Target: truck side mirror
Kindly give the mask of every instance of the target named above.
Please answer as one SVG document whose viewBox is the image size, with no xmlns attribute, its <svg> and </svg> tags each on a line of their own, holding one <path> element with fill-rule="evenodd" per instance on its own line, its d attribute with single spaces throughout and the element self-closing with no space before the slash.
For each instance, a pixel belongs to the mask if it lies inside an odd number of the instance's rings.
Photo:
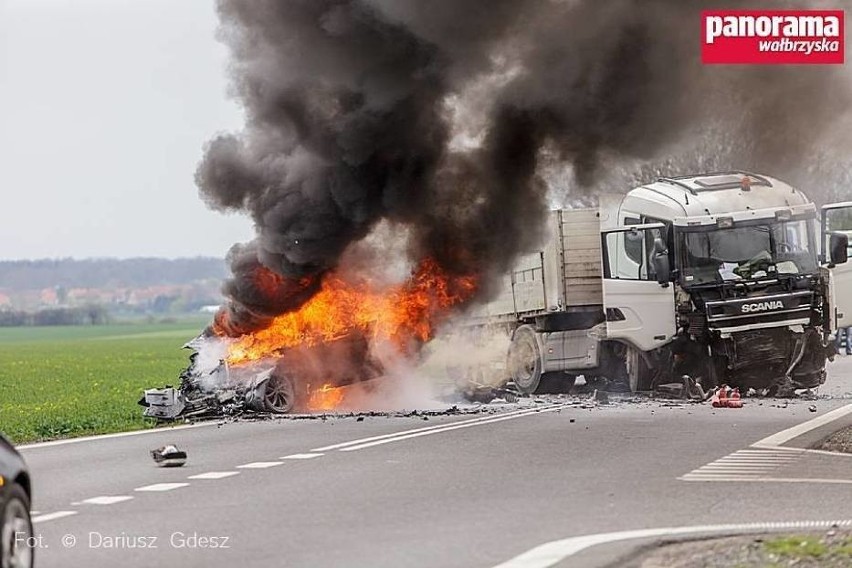
<svg viewBox="0 0 852 568">
<path fill-rule="evenodd" d="M 847 262 L 848 258 L 849 236 L 842 233 L 832 233 L 830 237 L 829 246 L 829 256 L 831 265 L 843 264 Z"/>
<path fill-rule="evenodd" d="M 665 244 L 661 238 L 655 238 L 654 243 L 652 257 L 651 259 L 656 275 L 657 282 L 664 287 L 668 287 L 670 281 L 672 276 L 668 252 Z"/>
</svg>

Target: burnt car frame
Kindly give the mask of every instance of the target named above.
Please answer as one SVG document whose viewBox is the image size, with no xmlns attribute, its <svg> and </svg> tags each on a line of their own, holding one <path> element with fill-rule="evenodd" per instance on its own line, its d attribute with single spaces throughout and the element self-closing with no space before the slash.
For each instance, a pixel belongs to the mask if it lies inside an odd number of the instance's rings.
<svg viewBox="0 0 852 568">
<path fill-rule="evenodd" d="M 209 338 L 200 337 L 186 344 L 186 348 L 193 350 L 188 367 L 180 374 L 180 386 L 146 390 L 140 404 L 146 407 L 144 415 L 166 421 L 182 418 L 238 414 L 245 412 L 280 414 L 308 411 L 311 393 L 325 386 L 342 387 L 378 378 L 382 373 L 382 366 L 370 353 L 368 340 L 362 335 L 354 334 L 312 346 L 283 349 L 272 355 L 255 361 L 232 365 L 223 359 L 211 369 L 201 364 L 200 350 Z"/>
</svg>

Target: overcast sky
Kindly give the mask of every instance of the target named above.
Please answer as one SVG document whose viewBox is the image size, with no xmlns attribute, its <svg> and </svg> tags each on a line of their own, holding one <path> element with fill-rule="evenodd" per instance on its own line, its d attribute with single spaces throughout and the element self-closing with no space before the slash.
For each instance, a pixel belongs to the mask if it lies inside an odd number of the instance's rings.
<svg viewBox="0 0 852 568">
<path fill-rule="evenodd" d="M 205 142 L 217 132 L 238 129 L 242 121 L 238 105 L 227 96 L 226 49 L 216 42 L 214 0 L 0 0 L 0 219 L 0 259 L 109 256 L 223 256 L 232 243 L 253 237 L 251 222 L 240 216 L 226 216 L 209 210 L 200 199 L 192 178 Z"/>
</svg>

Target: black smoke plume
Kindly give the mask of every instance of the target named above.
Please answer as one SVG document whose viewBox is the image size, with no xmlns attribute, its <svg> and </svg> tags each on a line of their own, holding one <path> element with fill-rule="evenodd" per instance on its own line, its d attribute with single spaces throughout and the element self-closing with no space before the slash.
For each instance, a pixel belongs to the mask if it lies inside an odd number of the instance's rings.
<svg viewBox="0 0 852 568">
<path fill-rule="evenodd" d="M 246 110 L 245 130 L 211 140 L 196 176 L 203 198 L 214 208 L 250 213 L 257 227 L 257 240 L 230 251 L 233 278 L 224 286 L 231 303 L 218 319 L 223 331 L 233 336 L 263 327 L 273 316 L 297 307 L 314 293 L 324 272 L 335 268 L 345 248 L 366 236 L 379 220 L 387 219 L 410 227 L 412 258 L 432 257 L 452 273 L 489 276 L 506 269 L 519 253 L 537 246 L 537 226 L 547 207 L 548 188 L 541 174 L 543 165 L 561 164 L 571 172 L 572 187 L 592 194 L 601 182 L 630 178 L 631 168 L 685 170 L 707 163 L 787 174 L 849 107 L 848 78 L 842 68 L 763 67 L 709 68 L 700 63 L 700 11 L 720 7 L 766 7 L 764 2 L 686 2 L 674 0 L 219 0 L 220 38 L 231 48 L 233 89 Z M 707 143 L 696 152 L 695 139 Z"/>
</svg>

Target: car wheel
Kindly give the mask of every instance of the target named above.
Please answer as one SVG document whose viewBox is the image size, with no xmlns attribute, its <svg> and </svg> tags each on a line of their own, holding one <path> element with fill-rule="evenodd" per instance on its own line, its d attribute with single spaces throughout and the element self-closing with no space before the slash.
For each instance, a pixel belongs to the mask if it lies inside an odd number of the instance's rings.
<svg viewBox="0 0 852 568">
<path fill-rule="evenodd" d="M 263 397 L 263 404 L 266 411 L 275 414 L 284 414 L 292 412 L 296 406 L 296 391 L 294 383 L 289 377 L 281 375 L 273 375 L 266 384 L 266 388 Z"/>
<path fill-rule="evenodd" d="M 24 490 L 18 484 L 13 484 L 8 491 L 8 496 L 0 517 L 0 560 L 0 568 L 32 568 L 34 559 L 34 548 L 29 544 L 33 535 L 32 523 L 29 511 L 29 500 Z"/>
</svg>

